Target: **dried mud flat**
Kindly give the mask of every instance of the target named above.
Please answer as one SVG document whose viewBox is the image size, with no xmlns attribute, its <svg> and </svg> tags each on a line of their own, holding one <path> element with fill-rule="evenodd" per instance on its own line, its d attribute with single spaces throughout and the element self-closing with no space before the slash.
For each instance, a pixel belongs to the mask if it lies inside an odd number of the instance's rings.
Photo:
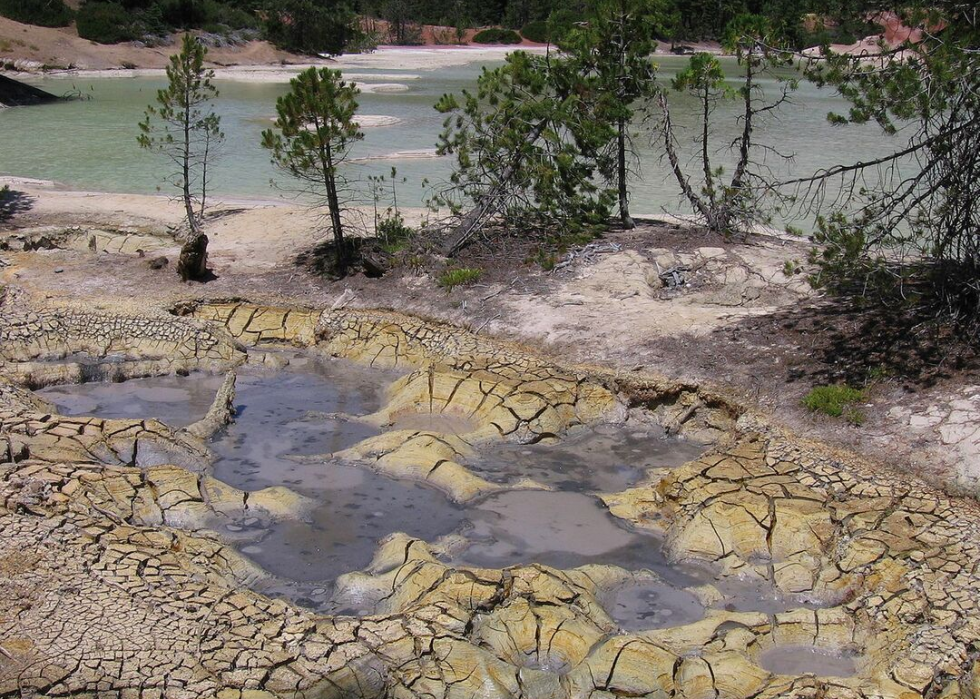
<svg viewBox="0 0 980 699">
<path fill-rule="evenodd" d="M 186 302 L 173 308 L 87 309 L 8 292 L 0 309 L 0 647 L 0 696 L 236 697 L 860 697 L 975 696 L 980 688 L 980 520 L 975 503 L 952 500 L 911 478 L 897 478 L 861 458 L 798 438 L 711 387 L 562 362 L 448 325 L 392 312 L 261 306 L 244 302 Z M 660 533 L 670 560 L 711 563 L 719 578 L 695 591 L 703 603 L 723 598 L 726 580 L 755 581 L 812 603 L 771 613 L 711 608 L 698 620 L 663 628 L 623 631 L 609 614 L 608 591 L 639 580 L 638 573 L 602 564 L 564 570 L 538 564 L 492 569 L 447 564 L 436 544 L 396 534 L 382 543 L 368 569 L 344 577 L 345 590 L 376 601 L 370 616 L 323 616 L 249 590 L 264 573 L 213 531 L 216 516 L 292 517 L 306 505 L 286 487 L 244 493 L 209 476 L 207 437 L 226 424 L 236 368 L 284 344 L 403 373 L 375 418 L 393 422 L 411 412 L 465 417 L 465 435 L 446 435 L 424 420 L 364 441 L 351 454 L 384 474 L 428 484 L 462 503 L 498 487 L 466 467 L 461 455 L 475 444 L 548 439 L 577 424 L 616 423 L 628 409 L 643 410 L 660 424 L 714 445 L 697 459 L 603 499 L 613 514 L 636 528 Z M 122 379 L 196 370 L 228 374 L 205 418 L 180 430 L 150 419 L 123 420 L 62 416 L 27 389 L 94 378 Z M 833 678 L 798 673 L 797 647 L 819 658 Z"/>
</svg>

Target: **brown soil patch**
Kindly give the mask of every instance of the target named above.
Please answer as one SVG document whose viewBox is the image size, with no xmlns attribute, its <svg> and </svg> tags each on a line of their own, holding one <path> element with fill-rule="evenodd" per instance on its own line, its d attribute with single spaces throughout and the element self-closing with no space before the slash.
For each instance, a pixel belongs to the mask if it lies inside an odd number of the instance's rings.
<svg viewBox="0 0 980 699">
<path fill-rule="evenodd" d="M 170 46 L 156 47 L 138 47 L 130 43 L 103 45 L 79 37 L 73 25 L 65 28 L 49 28 L 23 24 L 0 16 L 0 61 L 31 61 L 48 67 L 99 70 L 128 67 L 151 68 L 164 68 L 170 58 L 179 48 L 179 40 L 175 40 Z M 210 61 L 216 65 L 262 65 L 304 61 L 308 58 L 281 51 L 264 41 L 254 41 L 235 47 L 212 48 L 209 52 Z"/>
</svg>

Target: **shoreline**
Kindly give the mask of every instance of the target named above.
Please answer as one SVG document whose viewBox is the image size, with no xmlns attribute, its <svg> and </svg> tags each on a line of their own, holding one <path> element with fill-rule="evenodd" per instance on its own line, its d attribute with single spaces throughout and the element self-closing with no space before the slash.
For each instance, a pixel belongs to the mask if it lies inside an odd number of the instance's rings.
<svg viewBox="0 0 980 699">
<path fill-rule="evenodd" d="M 0 187 L 9 186 L 12 191 L 21 191 L 29 196 L 53 195 L 65 199 L 80 199 L 101 198 L 107 202 L 109 211 L 119 200 L 142 199 L 155 202 L 173 202 L 179 200 L 179 196 L 160 193 L 127 192 L 78 188 L 62 182 L 0 173 Z M 264 197 L 256 195 L 246 195 L 211 193 L 208 198 L 212 205 L 208 209 L 231 208 L 260 209 L 269 208 L 314 210 L 321 207 L 307 206 L 294 197 Z M 638 211 L 633 214 L 635 218 L 688 227 L 695 224 L 693 215 L 676 212 L 652 211 L 648 212 Z M 755 233 L 778 239 L 799 241 L 776 228 L 760 226 Z M 437 157 L 426 151 L 406 151 L 395 154 L 403 158 L 421 158 L 426 159 Z M 421 206 L 402 206 L 400 210 L 413 214 L 429 210 Z M 377 156 L 368 156 L 351 162 L 365 162 L 381 159 Z M 353 204 L 350 208 L 357 211 L 371 207 L 366 204 Z"/>
<path fill-rule="evenodd" d="M 0 173 L 0 189 L 6 184 L 13 191 L 22 191 L 29 196 L 52 195 L 68 200 L 99 198 L 107 201 L 109 211 L 121 200 L 146 200 L 154 202 L 179 202 L 180 196 L 160 193 L 126 192 L 78 188 L 62 182 Z M 319 207 L 306 205 L 296 197 L 282 196 L 278 197 L 251 195 L 211 193 L 208 198 L 211 203 L 210 210 L 229 208 L 242 208 L 252 210 L 271 208 L 316 211 Z M 634 218 L 662 224 L 684 227 L 697 226 L 694 214 L 659 210 L 652 211 L 633 211 Z M 439 157 L 428 151 L 402 151 L 383 158 L 379 156 L 368 156 L 350 161 L 360 163 L 383 159 L 429 159 Z M 770 239 L 789 242 L 800 242 L 801 238 L 790 235 L 780 228 L 758 224 L 752 232 Z M 430 210 L 423 206 L 403 206 L 399 209 L 412 219 Z M 371 208 L 370 204 L 352 203 L 349 209 L 353 212 L 362 212 Z M 58 213 L 70 213 L 67 209 Z"/>
<path fill-rule="evenodd" d="M 414 72 L 430 72 L 482 62 L 500 62 L 512 51 L 522 51 L 543 55 L 554 49 L 553 45 L 532 45 L 492 46 L 461 45 L 457 46 L 381 46 L 372 51 L 316 59 L 296 56 L 297 61 L 282 60 L 276 61 L 236 63 L 214 62 L 211 67 L 214 71 L 216 80 L 250 83 L 277 83 L 286 82 L 300 72 L 310 67 L 331 67 L 342 71 L 348 79 L 359 81 L 389 80 L 408 81 L 421 79 Z M 157 78 L 165 75 L 165 67 L 146 65 L 131 67 L 48 69 L 27 67 L 31 60 L 5 59 L 15 65 L 20 62 L 26 68 L 2 71 L 18 79 L 27 80 L 40 78 L 61 79 L 106 78 Z M 661 44 L 652 56 L 658 57 L 685 58 L 680 54 L 673 54 Z M 694 49 L 725 56 L 718 46 L 697 44 Z M 387 75 L 383 73 L 351 73 L 358 70 L 397 71 Z M 154 62 L 159 62 L 159 52 L 153 52 Z M 375 89 L 382 91 L 384 83 L 379 83 Z M 136 52 L 149 49 L 131 49 Z"/>
<path fill-rule="evenodd" d="M 471 46 L 441 46 L 437 47 L 381 47 L 371 52 L 346 54 L 294 62 L 285 61 L 232 65 L 212 64 L 216 80 L 234 81 L 250 83 L 286 82 L 300 72 L 311 67 L 325 67 L 339 69 L 348 79 L 361 81 L 382 80 L 415 81 L 422 77 L 415 72 L 429 72 L 468 65 L 472 63 L 502 61 L 508 53 L 518 50 L 544 55 L 549 49 L 545 46 L 477 47 Z M 9 70 L 2 71 L 18 79 L 27 80 L 42 78 L 59 79 L 102 78 L 157 78 L 165 75 L 165 67 L 137 66 L 133 67 Z M 382 73 L 354 73 L 358 70 L 397 71 L 386 75 Z"/>
</svg>

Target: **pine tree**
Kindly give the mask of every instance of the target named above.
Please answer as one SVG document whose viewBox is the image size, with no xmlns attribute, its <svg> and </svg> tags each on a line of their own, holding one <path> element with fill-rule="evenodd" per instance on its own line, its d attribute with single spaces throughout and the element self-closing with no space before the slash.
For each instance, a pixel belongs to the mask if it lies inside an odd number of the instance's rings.
<svg viewBox="0 0 980 699">
<path fill-rule="evenodd" d="M 629 184 L 631 159 L 637 161 L 632 147 L 631 126 L 638 109 L 656 94 L 656 67 L 650 58 L 656 47 L 656 34 L 662 33 L 666 10 L 662 0 L 592 0 L 587 8 L 585 19 L 560 40 L 559 45 L 572 59 L 575 68 L 582 77 L 591 77 L 598 93 L 595 103 L 595 117 L 597 121 L 610 122 L 614 127 L 617 138 L 596 155 L 603 175 L 616 186 L 621 224 L 629 230 L 635 226 L 629 210 Z"/>
<path fill-rule="evenodd" d="M 355 120 L 358 91 L 355 84 L 344 82 L 340 72 L 324 68 L 309 68 L 291 80 L 289 92 L 278 99 L 276 127 L 262 133 L 262 146 L 271 151 L 273 164 L 296 180 L 302 191 L 313 196 L 321 205 L 326 204 L 332 230 L 338 273 L 345 274 L 350 262 L 350 250 L 344 235 L 343 214 L 347 203 L 345 181 L 337 170 L 347 158 L 352 146 L 364 138 Z"/>
<path fill-rule="evenodd" d="M 509 54 L 503 67 L 484 71 L 479 79 L 477 92 L 443 96 L 435 108 L 447 116 L 439 144 L 439 153 L 455 155 L 456 161 L 450 187 L 438 203 L 448 204 L 459 217 L 446 247 L 452 255 L 489 223 L 497 223 L 522 232 L 545 231 L 556 236 L 605 223 L 608 216 L 609 194 L 595 183 L 596 163 L 592 154 L 613 137 L 609 127 L 592 119 L 596 85 L 584 83 L 568 59 L 531 55 L 521 51 Z"/>
<path fill-rule="evenodd" d="M 157 93 L 156 104 L 147 107 L 144 119 L 139 124 L 140 133 L 137 140 L 140 146 L 161 153 L 177 167 L 168 180 L 180 190 L 190 234 L 177 269 L 184 279 L 200 279 L 206 272 L 207 238 L 202 232 L 201 223 L 206 208 L 210 165 L 224 136 L 220 128 L 220 117 L 211 110 L 211 103 L 219 94 L 213 83 L 214 71 L 204 67 L 208 49 L 191 35 L 185 33 L 179 54 L 172 56 L 166 70 L 169 85 Z"/>
</svg>

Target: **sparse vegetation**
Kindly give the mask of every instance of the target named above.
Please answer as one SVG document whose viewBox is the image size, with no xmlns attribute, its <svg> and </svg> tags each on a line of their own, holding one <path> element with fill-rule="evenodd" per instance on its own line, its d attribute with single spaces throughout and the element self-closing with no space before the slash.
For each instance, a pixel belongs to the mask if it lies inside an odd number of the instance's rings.
<svg viewBox="0 0 980 699">
<path fill-rule="evenodd" d="M 900 138 L 892 154 L 862 162 L 838 165 L 794 181 L 810 205 L 834 212 L 821 218 L 812 261 L 819 267 L 813 278 L 814 285 L 871 306 L 905 309 L 911 315 L 922 315 L 953 327 L 959 336 L 980 346 L 980 181 L 977 177 L 980 153 L 980 30 L 975 4 L 941 0 L 929 3 L 914 1 L 902 4 L 872 3 L 856 12 L 864 17 L 871 11 L 893 14 L 906 27 L 923 27 L 920 40 L 880 47 L 881 55 L 872 66 L 852 55 L 831 53 L 811 66 L 810 76 L 817 84 L 834 86 L 851 103 L 848 111 L 827 115 L 833 125 L 877 123 L 884 134 Z"/>
<path fill-rule="evenodd" d="M 774 112 L 787 101 L 798 82 L 795 78 L 785 78 L 784 73 L 792 64 L 793 55 L 784 50 L 783 38 L 767 17 L 745 14 L 732 23 L 725 47 L 737 57 L 741 74 L 737 91 L 728 85 L 722 64 L 716 56 L 700 52 L 691 57 L 687 67 L 671 81 L 672 93 L 684 93 L 697 100 L 699 117 L 698 132 L 695 138 L 699 152 L 692 160 L 696 167 L 687 167 L 677 149 L 678 138 L 673 127 L 667 90 L 657 95 L 661 112 L 661 132 L 664 150 L 679 187 L 699 222 L 710 231 L 727 237 L 749 233 L 753 224 L 769 222 L 770 213 L 765 197 L 771 194 L 771 166 L 765 160 L 780 155 L 757 141 L 756 122 L 763 116 Z M 716 163 L 720 148 L 715 111 L 719 102 L 727 99 L 739 100 L 743 109 L 739 121 L 740 132 L 729 145 L 736 162 L 729 175 Z M 765 79 L 772 80 L 781 86 L 767 96 L 761 91 L 760 82 Z"/>
<path fill-rule="evenodd" d="M 817 412 L 832 417 L 842 417 L 848 422 L 855 425 L 862 425 L 866 416 L 854 405 L 864 399 L 865 395 L 864 391 L 844 384 L 840 385 L 817 386 L 811 389 L 803 399 L 803 405 L 812 412 Z"/>
<path fill-rule="evenodd" d="M 448 291 L 450 291 L 459 286 L 467 286 L 476 283 L 482 275 L 482 270 L 475 268 L 458 267 L 460 268 L 451 268 L 442 273 L 438 278 L 438 285 Z"/>
</svg>

